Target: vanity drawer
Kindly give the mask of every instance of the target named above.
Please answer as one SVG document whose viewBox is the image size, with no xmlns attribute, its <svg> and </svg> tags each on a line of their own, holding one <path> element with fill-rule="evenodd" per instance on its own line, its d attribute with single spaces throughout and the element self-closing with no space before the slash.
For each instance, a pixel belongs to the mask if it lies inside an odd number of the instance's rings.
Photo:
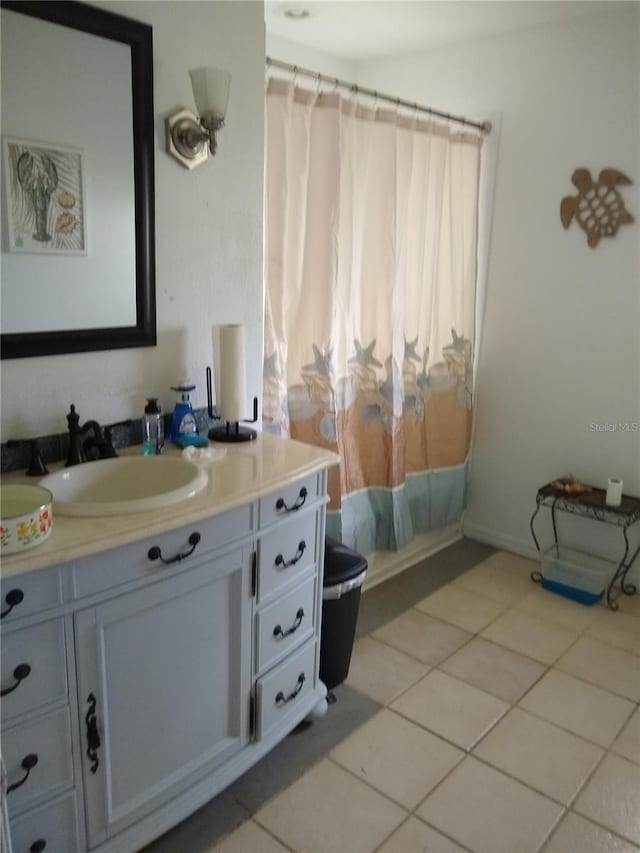
<svg viewBox="0 0 640 853">
<path fill-rule="evenodd" d="M 257 738 L 264 737 L 277 725 L 295 710 L 314 685 L 316 649 L 315 640 L 310 640 L 307 644 L 257 681 L 256 695 L 257 699 Z"/>
<path fill-rule="evenodd" d="M 11 815 L 33 802 L 46 796 L 57 793 L 73 785 L 73 770 L 69 712 L 68 708 L 63 708 L 26 724 L 10 728 L 2 732 L 2 754 L 6 766 L 7 778 L 9 787 L 25 779 L 23 783 L 14 790 L 7 793 L 7 804 Z M 37 761 L 30 771 L 26 780 L 26 768 L 22 764 L 28 756 L 37 756 Z"/>
<path fill-rule="evenodd" d="M 74 579 L 76 595 L 81 597 L 115 587 L 120 584 L 156 577 L 161 578 L 163 573 L 180 565 L 185 571 L 203 555 L 250 534 L 252 529 L 253 510 L 251 505 L 246 505 L 212 518 L 196 521 L 184 527 L 165 533 L 161 533 L 135 543 L 97 554 L 80 566 L 74 567 Z M 201 538 L 191 553 L 182 560 L 166 565 L 160 558 L 152 559 L 148 556 L 150 549 L 157 547 L 165 560 L 180 554 L 187 554 L 192 548 L 189 539 L 196 532 Z"/>
<path fill-rule="evenodd" d="M 259 556 L 258 601 L 263 602 L 285 585 L 291 583 L 309 569 L 316 564 L 316 542 L 318 522 L 318 513 L 309 512 L 291 519 L 279 525 L 272 531 L 262 537 L 259 544 Z"/>
<path fill-rule="evenodd" d="M 261 528 L 271 524 L 276 521 L 294 516 L 304 507 L 308 506 L 317 499 L 319 492 L 319 475 L 315 474 L 297 481 L 278 490 L 261 499 L 259 505 L 259 523 Z"/>
<path fill-rule="evenodd" d="M 4 579 L 0 583 L 0 590 L 2 621 L 3 627 L 16 619 L 42 611 L 60 604 L 63 602 L 62 591 L 61 574 L 59 568 L 49 568 L 43 571 L 36 571 L 21 575 Z"/>
<path fill-rule="evenodd" d="M 263 671 L 310 637 L 314 630 L 315 620 L 315 599 L 316 577 L 311 575 L 308 579 L 272 604 L 259 611 L 256 617 L 256 628 L 257 644 L 256 667 L 258 672 Z"/>
<path fill-rule="evenodd" d="M 64 621 L 61 617 L 26 628 L 3 633 L 1 655 L 2 716 L 4 724 L 20 715 L 67 697 L 67 686 Z"/>
<path fill-rule="evenodd" d="M 11 821 L 11 834 L 13 853 L 29 853 L 33 850 L 41 850 L 45 853 L 74 853 L 80 849 L 76 796 L 71 792 L 44 806 L 31 810 L 25 815 Z M 42 847 L 38 842 L 44 842 L 46 846 Z"/>
</svg>

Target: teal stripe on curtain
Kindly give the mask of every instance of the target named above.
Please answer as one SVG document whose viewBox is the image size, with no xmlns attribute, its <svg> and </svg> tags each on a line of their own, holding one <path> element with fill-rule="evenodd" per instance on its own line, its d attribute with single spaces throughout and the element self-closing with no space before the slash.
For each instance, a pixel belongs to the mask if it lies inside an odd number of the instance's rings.
<svg viewBox="0 0 640 853">
<path fill-rule="evenodd" d="M 343 496 L 341 510 L 327 512 L 326 530 L 328 535 L 365 555 L 378 550 L 397 550 L 409 544 L 415 535 L 454 524 L 459 521 L 466 505 L 468 466 L 467 461 L 465 465 L 408 475 L 404 485 L 393 489 L 373 488 Z"/>
</svg>

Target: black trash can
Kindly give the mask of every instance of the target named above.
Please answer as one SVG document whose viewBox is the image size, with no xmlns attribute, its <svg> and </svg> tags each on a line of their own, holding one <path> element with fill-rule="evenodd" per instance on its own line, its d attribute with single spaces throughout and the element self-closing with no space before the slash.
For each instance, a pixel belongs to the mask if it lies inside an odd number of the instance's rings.
<svg viewBox="0 0 640 853">
<path fill-rule="evenodd" d="M 364 557 L 333 539 L 326 536 L 325 544 L 321 644 L 320 657 L 320 678 L 329 690 L 346 680 L 349 669 L 355 634 L 361 590 L 368 565 Z"/>
</svg>

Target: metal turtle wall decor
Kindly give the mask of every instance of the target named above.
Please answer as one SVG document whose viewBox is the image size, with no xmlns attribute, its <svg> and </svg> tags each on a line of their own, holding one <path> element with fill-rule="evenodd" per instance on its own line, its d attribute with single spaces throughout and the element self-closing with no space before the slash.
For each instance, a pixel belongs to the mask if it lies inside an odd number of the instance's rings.
<svg viewBox="0 0 640 853">
<path fill-rule="evenodd" d="M 578 225 L 586 232 L 589 247 L 595 248 L 603 237 L 614 237 L 618 232 L 620 225 L 633 222 L 634 218 L 626 209 L 621 195 L 617 187 L 621 185 L 629 185 L 633 182 L 620 171 L 609 168 L 601 170 L 597 181 L 593 180 L 588 169 L 579 167 L 573 172 L 571 180 L 579 192 L 576 196 L 567 196 L 563 198 L 560 207 L 560 215 L 563 226 L 567 229 L 575 216 Z"/>
</svg>

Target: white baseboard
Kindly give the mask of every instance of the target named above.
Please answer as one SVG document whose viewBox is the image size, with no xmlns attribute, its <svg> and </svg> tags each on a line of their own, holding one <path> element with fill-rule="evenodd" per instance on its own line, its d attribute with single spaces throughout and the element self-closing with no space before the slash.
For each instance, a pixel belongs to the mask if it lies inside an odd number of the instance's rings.
<svg viewBox="0 0 640 853">
<path fill-rule="evenodd" d="M 387 551 L 377 551 L 367 556 L 368 569 L 363 589 L 369 589 L 403 571 L 411 566 L 432 555 L 462 538 L 458 524 L 439 530 L 417 535 L 409 545 L 397 552 Z"/>
<path fill-rule="evenodd" d="M 510 537 L 499 531 L 488 528 L 463 520 L 463 536 L 491 545 L 502 550 L 509 551 L 531 559 L 537 560 L 541 557 L 532 543 Z M 629 571 L 627 577 L 627 582 L 634 583 L 640 588 L 640 555 Z"/>
<path fill-rule="evenodd" d="M 500 531 L 488 528 L 463 520 L 462 529 L 464 536 L 493 546 L 500 549 L 512 552 L 531 559 L 537 559 L 539 555 L 533 543 L 529 541 L 525 541 L 506 535 Z"/>
</svg>

